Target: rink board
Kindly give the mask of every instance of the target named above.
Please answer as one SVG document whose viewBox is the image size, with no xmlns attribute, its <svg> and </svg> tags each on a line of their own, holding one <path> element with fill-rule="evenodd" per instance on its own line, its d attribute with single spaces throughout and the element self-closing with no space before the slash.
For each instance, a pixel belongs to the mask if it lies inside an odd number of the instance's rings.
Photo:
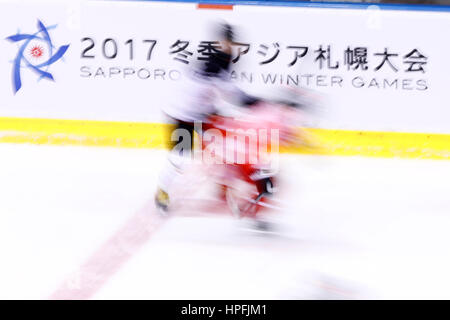
<svg viewBox="0 0 450 320">
<path fill-rule="evenodd" d="M 200 62 L 204 52 L 204 44 L 212 39 L 211 24 L 223 19 L 237 27 L 237 44 L 233 46 L 233 79 L 241 88 L 254 95 L 265 97 L 276 94 L 278 86 L 290 85 L 308 89 L 320 98 L 320 106 L 306 125 L 320 146 L 313 149 L 296 146 L 283 151 L 297 153 L 447 159 L 450 151 L 450 93 L 448 89 L 449 43 L 434 36 L 450 29 L 450 12 L 447 7 L 414 7 L 385 5 L 256 3 L 250 5 L 224 1 L 217 5 L 209 1 L 200 5 L 195 2 L 121 1 L 5 1 L 0 3 L 0 69 L 5 71 L 0 74 L 0 141 L 46 144 L 77 144 L 95 146 L 138 147 L 160 148 L 165 146 L 164 137 L 165 119 L 161 110 L 179 98 L 177 93 L 187 68 Z M 50 37 L 54 54 L 59 47 L 68 46 L 66 52 L 50 65 L 40 66 L 41 59 L 49 58 L 48 46 L 38 21 L 44 25 Z M 42 38 L 25 46 L 18 34 L 36 34 Z M 183 50 L 173 52 L 184 44 L 189 43 Z M 54 80 L 44 79 L 48 72 Z M 382 62 L 386 54 L 390 62 Z M 28 63 L 38 67 L 36 72 Z"/>
<path fill-rule="evenodd" d="M 19 143 L 113 147 L 130 148 L 167 148 L 167 131 L 171 125 L 162 123 L 113 122 L 101 121 L 67 120 L 9 118 L 0 118 L 0 142 L 7 143 Z M 450 135 L 438 134 L 405 133 L 365 131 L 335 130 L 312 128 L 305 128 L 314 147 L 299 145 L 283 148 L 280 152 L 291 153 L 351 156 L 355 155 L 375 157 L 390 157 L 436 159 L 450 159 Z"/>
</svg>

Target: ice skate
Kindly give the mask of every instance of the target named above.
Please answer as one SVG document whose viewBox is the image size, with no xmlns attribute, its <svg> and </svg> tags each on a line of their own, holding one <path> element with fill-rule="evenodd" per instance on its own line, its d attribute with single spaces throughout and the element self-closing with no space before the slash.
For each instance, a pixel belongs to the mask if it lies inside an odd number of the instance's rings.
<svg viewBox="0 0 450 320">
<path fill-rule="evenodd" d="M 161 215 L 166 216 L 168 215 L 169 203 L 169 194 L 160 188 L 158 188 L 158 189 L 155 196 L 155 203 L 158 210 Z"/>
</svg>

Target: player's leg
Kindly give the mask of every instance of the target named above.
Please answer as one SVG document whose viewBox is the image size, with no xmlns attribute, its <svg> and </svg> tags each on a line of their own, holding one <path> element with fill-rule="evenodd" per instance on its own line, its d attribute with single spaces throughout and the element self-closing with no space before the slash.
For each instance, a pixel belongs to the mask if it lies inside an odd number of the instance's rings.
<svg viewBox="0 0 450 320">
<path fill-rule="evenodd" d="M 157 191 L 155 197 L 155 202 L 158 208 L 162 209 L 165 213 L 168 210 L 171 196 L 170 195 L 174 185 L 181 177 L 184 172 L 186 166 L 190 163 L 193 145 L 193 140 L 194 124 L 192 123 L 182 121 L 173 119 L 174 124 L 168 133 L 169 145 L 170 150 L 167 163 L 161 172 L 159 178 Z"/>
<path fill-rule="evenodd" d="M 227 189 L 227 203 L 234 215 L 240 218 L 245 217 L 256 218 L 256 215 L 270 205 L 267 205 L 274 192 L 274 175 L 248 164 L 243 165 L 235 165 L 234 167 L 238 174 L 233 176 L 234 181 L 231 184 Z"/>
</svg>

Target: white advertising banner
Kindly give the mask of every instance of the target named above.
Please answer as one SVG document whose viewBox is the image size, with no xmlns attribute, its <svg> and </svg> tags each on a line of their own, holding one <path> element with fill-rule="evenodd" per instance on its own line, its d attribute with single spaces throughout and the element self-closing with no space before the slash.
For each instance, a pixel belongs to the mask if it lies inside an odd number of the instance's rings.
<svg viewBox="0 0 450 320">
<path fill-rule="evenodd" d="M 324 108 L 314 125 L 322 128 L 385 131 L 450 133 L 450 92 L 448 84 L 450 44 L 446 34 L 450 29 L 450 12 L 404 11 L 379 10 L 376 6 L 363 9 L 251 6 L 234 6 L 232 10 L 216 10 L 198 9 L 196 4 L 135 1 L 0 1 L 0 117 L 23 117 L 150 122 L 165 121 L 160 109 L 177 97 L 177 91 L 186 69 L 202 61 L 217 45 L 211 35 L 211 24 L 224 20 L 236 27 L 236 42 L 233 48 L 233 78 L 237 85 L 253 94 L 264 95 L 280 85 L 305 87 L 316 91 L 324 97 Z"/>
</svg>

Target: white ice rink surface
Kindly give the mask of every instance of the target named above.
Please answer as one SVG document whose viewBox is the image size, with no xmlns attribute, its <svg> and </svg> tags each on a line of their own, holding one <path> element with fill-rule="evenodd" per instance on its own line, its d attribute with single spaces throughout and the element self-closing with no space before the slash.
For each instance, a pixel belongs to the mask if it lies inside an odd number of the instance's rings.
<svg viewBox="0 0 450 320">
<path fill-rule="evenodd" d="M 281 164 L 280 197 L 286 208 L 279 216 L 279 234 L 270 236 L 253 233 L 242 228 L 244 224 L 226 216 L 176 217 L 167 220 L 145 241 L 141 242 L 117 270 L 104 275 L 104 281 L 91 292 L 93 299 L 247 299 L 384 298 L 388 299 L 443 298 L 450 299 L 450 161 L 376 159 L 352 157 L 291 156 L 283 156 Z M 152 150 L 20 145 L 0 144 L 0 299 L 47 299 L 96 252 L 137 212 L 147 206 L 150 211 L 158 173 L 165 160 L 165 152 Z M 108 263 L 109 255 L 99 256 L 96 263 Z M 109 250 L 116 244 L 109 242 Z"/>
</svg>

